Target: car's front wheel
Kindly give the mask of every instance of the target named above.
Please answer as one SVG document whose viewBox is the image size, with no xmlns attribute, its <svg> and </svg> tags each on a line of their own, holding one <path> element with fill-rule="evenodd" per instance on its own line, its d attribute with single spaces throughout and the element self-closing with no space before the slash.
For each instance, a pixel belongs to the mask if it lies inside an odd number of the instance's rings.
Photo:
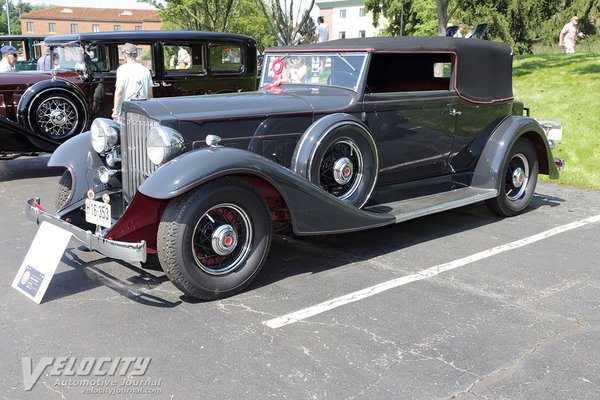
<svg viewBox="0 0 600 400">
<path fill-rule="evenodd" d="M 167 207 L 159 225 L 157 243 L 158 256 L 163 270 L 176 287 L 191 297 L 208 300 L 226 297 L 239 292 L 251 282 L 258 273 L 264 262 L 269 251 L 272 237 L 272 227 L 269 209 L 264 200 L 255 188 L 243 179 L 225 178 L 208 184 L 172 200 Z"/>
<path fill-rule="evenodd" d="M 67 92 L 55 92 L 49 91 L 42 94 L 31 103 L 28 118 L 28 124 L 33 131 L 41 135 L 60 142 L 64 142 L 67 139 L 81 132 L 85 128 L 87 120 L 87 114 L 78 98 L 74 94 Z"/>
<path fill-rule="evenodd" d="M 500 192 L 497 197 L 486 201 L 487 206 L 494 212 L 501 216 L 513 216 L 522 212 L 529 204 L 534 194 L 536 186 L 539 169 L 537 154 L 533 144 L 527 138 L 520 138 L 513 146 L 508 156 L 501 178 Z"/>
</svg>

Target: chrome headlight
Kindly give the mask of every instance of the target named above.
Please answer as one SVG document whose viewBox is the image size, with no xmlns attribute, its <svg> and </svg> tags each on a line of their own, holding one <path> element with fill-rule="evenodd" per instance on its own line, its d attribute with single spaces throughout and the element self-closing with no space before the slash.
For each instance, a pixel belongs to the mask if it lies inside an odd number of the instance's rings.
<svg viewBox="0 0 600 400">
<path fill-rule="evenodd" d="M 148 157 L 153 164 L 160 165 L 170 160 L 180 154 L 184 152 L 185 148 L 184 140 L 181 134 L 174 129 L 162 126 L 153 126 L 148 133 L 147 142 L 147 151 Z"/>
<path fill-rule="evenodd" d="M 91 142 L 92 146 L 96 152 L 101 153 L 107 152 L 115 146 L 118 140 L 119 134 L 119 125 L 111 119 L 103 118 L 96 118 L 93 122 L 90 129 L 91 135 Z"/>
</svg>

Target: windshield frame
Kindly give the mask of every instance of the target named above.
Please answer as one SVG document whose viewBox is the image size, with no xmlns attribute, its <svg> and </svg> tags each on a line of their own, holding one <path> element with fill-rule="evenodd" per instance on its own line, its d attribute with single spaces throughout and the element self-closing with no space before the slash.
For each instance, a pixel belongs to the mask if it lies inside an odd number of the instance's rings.
<svg viewBox="0 0 600 400">
<path fill-rule="evenodd" d="M 313 86 L 342 87 L 358 93 L 361 89 L 367 70 L 369 55 L 367 51 L 347 51 L 343 52 L 329 51 L 318 52 L 304 51 L 268 52 L 264 53 L 262 73 L 259 84 L 259 89 L 265 89 L 281 85 L 309 85 Z M 308 70 L 304 79 L 300 80 L 292 78 L 293 64 L 296 58 L 301 58 L 301 62 Z M 282 72 L 277 79 L 271 67 L 278 59 L 282 64 Z M 337 81 L 330 81 L 334 74 Z"/>
</svg>

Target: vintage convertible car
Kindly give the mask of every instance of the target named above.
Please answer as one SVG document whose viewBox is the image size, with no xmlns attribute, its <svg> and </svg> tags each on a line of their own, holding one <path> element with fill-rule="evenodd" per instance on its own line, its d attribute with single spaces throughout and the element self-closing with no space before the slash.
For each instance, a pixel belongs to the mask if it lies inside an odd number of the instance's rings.
<svg viewBox="0 0 600 400">
<path fill-rule="evenodd" d="M 53 69 L 49 71 L 26 71 L 0 74 L 0 155 L 9 158 L 23 153 L 43 151 L 51 152 L 67 139 L 89 128 L 91 121 L 96 117 L 110 117 L 112 111 L 116 69 L 125 61 L 120 50 L 126 42 L 135 43 L 139 50 L 139 61 L 151 70 L 154 84 L 153 91 L 156 97 L 238 92 L 256 89 L 256 41 L 250 37 L 234 34 L 207 32 L 164 31 L 121 31 L 48 36 L 43 43 L 52 49 Z"/>
<path fill-rule="evenodd" d="M 331 234 L 379 227 L 485 200 L 491 209 L 502 216 L 515 216 L 527 207 L 534 193 L 539 172 L 558 179 L 558 173 L 543 126 L 524 114 L 524 104 L 513 100 L 511 81 L 512 55 L 510 47 L 501 43 L 440 37 L 382 37 L 333 41 L 312 45 L 274 48 L 265 53 L 260 91 L 225 95 L 157 99 L 125 104 L 122 127 L 106 119 L 95 119 L 90 131 L 65 142 L 52 156 L 48 165 L 68 168 L 60 181 L 56 215 L 44 211 L 38 198 L 27 201 L 27 217 L 38 223 L 46 221 L 70 231 L 75 239 L 106 256 L 161 267 L 176 287 L 189 296 L 208 300 L 228 296 L 243 289 L 257 275 L 269 252 L 273 231 L 300 235 Z"/>
</svg>

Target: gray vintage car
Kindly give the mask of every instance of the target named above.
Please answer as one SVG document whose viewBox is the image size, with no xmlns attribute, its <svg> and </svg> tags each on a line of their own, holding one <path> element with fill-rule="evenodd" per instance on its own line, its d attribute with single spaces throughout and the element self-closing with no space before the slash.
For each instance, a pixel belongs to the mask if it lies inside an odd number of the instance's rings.
<svg viewBox="0 0 600 400">
<path fill-rule="evenodd" d="M 95 119 L 90 131 L 70 139 L 54 152 L 48 165 L 67 167 L 60 181 L 56 215 L 44 211 L 38 198 L 27 202 L 27 217 L 38 223 L 44 220 L 70 231 L 80 243 L 107 256 L 161 268 L 179 290 L 192 297 L 208 299 L 224 298 L 245 288 L 258 273 L 269 252 L 273 232 L 300 235 L 330 234 L 375 228 L 485 200 L 494 213 L 511 217 L 526 209 L 534 193 L 539 173 L 559 178 L 544 127 L 525 115 L 524 105 L 512 99 L 512 49 L 503 43 L 438 37 L 384 37 L 333 41 L 312 45 L 274 48 L 265 53 L 259 92 L 159 99 L 125 103 L 121 126 L 107 119 Z"/>
</svg>

